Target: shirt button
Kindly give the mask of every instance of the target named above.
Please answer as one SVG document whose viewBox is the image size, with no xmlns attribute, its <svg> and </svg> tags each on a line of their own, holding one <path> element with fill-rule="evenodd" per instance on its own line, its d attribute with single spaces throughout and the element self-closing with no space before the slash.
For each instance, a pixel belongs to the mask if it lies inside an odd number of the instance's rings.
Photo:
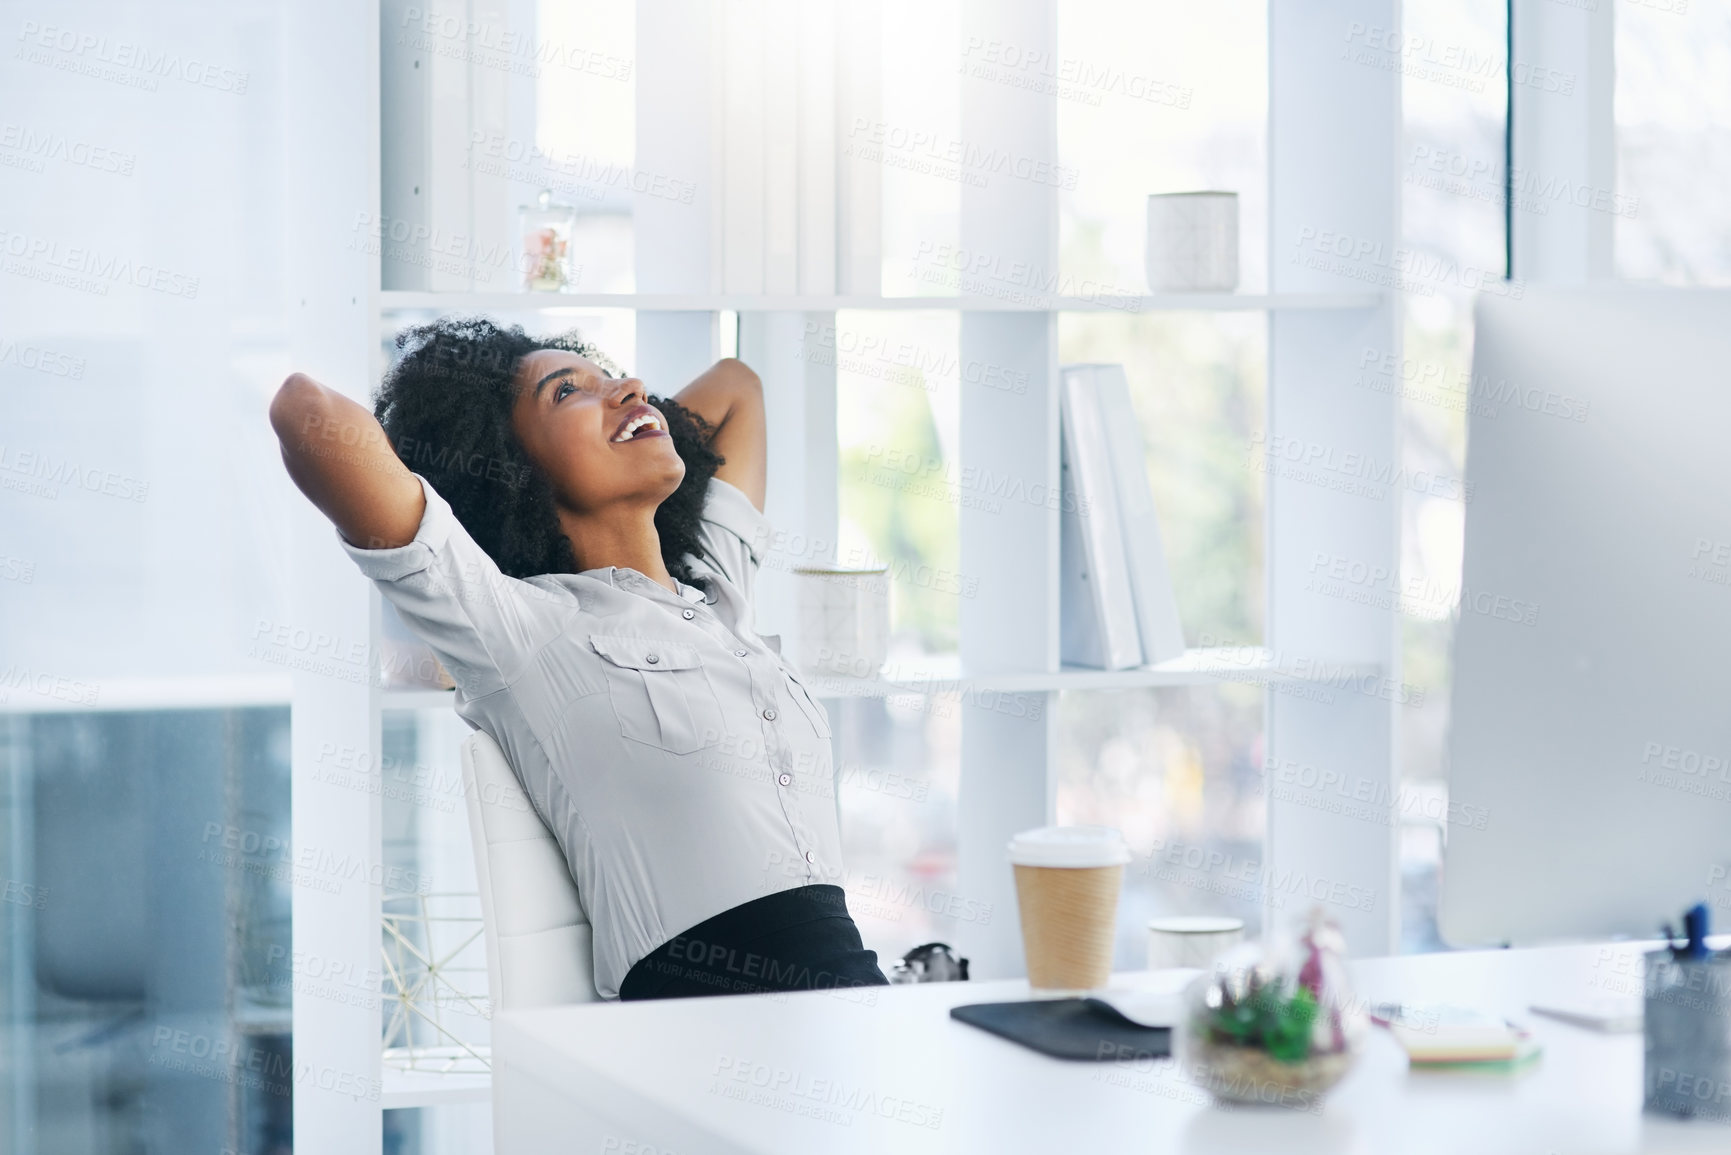
<svg viewBox="0 0 1731 1155">
<path fill-rule="evenodd" d="M 660 657 L 656 654 L 652 653 L 647 655 L 645 660 L 649 663 L 652 664 L 658 663 Z"/>
<path fill-rule="evenodd" d="M 692 620 L 695 616 L 695 611 L 689 608 L 682 610 L 682 617 L 687 620 Z"/>
<path fill-rule="evenodd" d="M 792 780 L 791 775 L 784 772 L 779 775 L 778 781 L 783 787 L 790 785 Z"/>
<path fill-rule="evenodd" d="M 807 850 L 804 856 L 808 864 L 816 862 L 814 852 Z"/>
<path fill-rule="evenodd" d="M 762 713 L 762 717 L 767 721 L 773 722 L 777 716 L 777 711 L 772 708 L 766 708 Z"/>
<path fill-rule="evenodd" d="M 734 652 L 735 656 L 742 658 L 747 656 L 748 651 L 744 649 L 736 649 Z"/>
</svg>

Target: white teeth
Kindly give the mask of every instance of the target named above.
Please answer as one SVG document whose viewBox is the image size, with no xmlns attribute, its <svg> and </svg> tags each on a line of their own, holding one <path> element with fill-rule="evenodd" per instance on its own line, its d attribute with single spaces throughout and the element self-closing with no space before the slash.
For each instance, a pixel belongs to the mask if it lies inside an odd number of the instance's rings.
<svg viewBox="0 0 1731 1155">
<path fill-rule="evenodd" d="M 631 420 L 613 440 L 619 442 L 630 440 L 641 427 L 649 426 L 657 430 L 661 429 L 658 419 L 654 415 L 645 414 Z"/>
</svg>

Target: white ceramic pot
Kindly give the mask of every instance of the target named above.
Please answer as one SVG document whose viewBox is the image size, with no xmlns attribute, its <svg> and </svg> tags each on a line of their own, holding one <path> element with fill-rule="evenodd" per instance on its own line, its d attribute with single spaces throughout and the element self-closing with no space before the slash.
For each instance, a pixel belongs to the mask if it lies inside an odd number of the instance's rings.
<svg viewBox="0 0 1731 1155">
<path fill-rule="evenodd" d="M 887 656 L 889 639 L 889 581 L 887 569 L 837 569 L 805 566 L 796 570 L 798 623 L 796 663 L 802 671 L 836 676 L 869 678 L 880 670 Z"/>
<path fill-rule="evenodd" d="M 1182 916 L 1152 919 L 1149 924 L 1148 966 L 1151 971 L 1173 968 L 1207 968 L 1220 955 L 1243 941 L 1244 924 L 1241 919 L 1231 917 Z"/>
<path fill-rule="evenodd" d="M 1210 191 L 1151 195 L 1148 199 L 1146 250 L 1146 275 L 1151 292 L 1234 291 L 1238 284 L 1238 200 L 1237 193 Z"/>
</svg>

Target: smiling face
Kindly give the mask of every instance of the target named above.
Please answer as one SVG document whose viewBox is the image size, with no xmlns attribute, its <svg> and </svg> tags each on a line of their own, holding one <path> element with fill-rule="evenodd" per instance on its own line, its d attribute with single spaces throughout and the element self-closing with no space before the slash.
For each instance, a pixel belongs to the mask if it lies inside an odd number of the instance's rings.
<svg viewBox="0 0 1731 1155">
<path fill-rule="evenodd" d="M 562 350 L 546 349 L 529 353 L 519 362 L 514 378 L 518 392 L 512 415 L 512 427 L 532 462 L 549 478 L 559 505 L 579 514 L 595 514 L 613 505 L 646 503 L 656 507 L 676 490 L 686 471 L 659 411 L 647 404 L 643 383 L 635 378 L 613 378 L 586 357 Z"/>
</svg>

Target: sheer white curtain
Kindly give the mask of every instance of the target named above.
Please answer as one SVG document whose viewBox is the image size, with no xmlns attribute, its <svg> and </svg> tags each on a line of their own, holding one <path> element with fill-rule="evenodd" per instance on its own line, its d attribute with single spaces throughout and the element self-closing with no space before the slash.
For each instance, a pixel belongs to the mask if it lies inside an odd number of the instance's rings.
<svg viewBox="0 0 1731 1155">
<path fill-rule="evenodd" d="M 314 643 L 270 647 L 270 635 L 281 622 L 287 554 L 277 528 L 289 491 L 264 414 L 269 394 L 285 373 L 282 205 L 302 175 L 283 172 L 279 133 L 285 92 L 276 51 L 277 4 L 242 2 L 129 7 L 77 2 L 14 9 L 0 73 L 0 515 L 0 551 L 31 569 L 31 580 L 0 582 L 0 669 L 8 669 L 8 709 L 52 707 L 79 693 L 98 702 L 143 691 L 124 684 L 136 679 L 235 679 L 287 674 L 286 660 Z M 207 688 L 222 698 L 235 690 L 184 686 L 192 705 Z"/>
</svg>

